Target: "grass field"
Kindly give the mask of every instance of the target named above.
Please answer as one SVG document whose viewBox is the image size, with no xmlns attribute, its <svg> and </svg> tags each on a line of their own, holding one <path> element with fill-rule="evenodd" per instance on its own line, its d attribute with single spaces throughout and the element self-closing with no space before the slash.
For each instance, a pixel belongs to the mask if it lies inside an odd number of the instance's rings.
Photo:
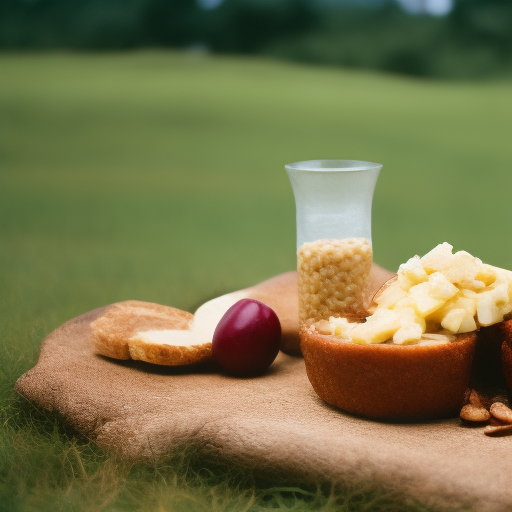
<svg viewBox="0 0 512 512">
<path fill-rule="evenodd" d="M 174 463 L 152 467 L 123 465 L 65 429 L 56 416 L 36 410 L 13 393 L 13 382 L 36 362 L 41 339 L 65 320 L 99 306 L 132 297 L 192 310 L 205 299 L 249 285 L 295 267 L 295 218 L 293 196 L 283 166 L 294 161 L 322 158 L 362 159 L 384 163 L 374 199 L 373 241 L 376 261 L 392 269 L 415 253 L 422 253 L 444 240 L 491 263 L 512 268 L 512 238 L 508 234 L 510 218 L 512 107 L 511 82 L 447 83 L 263 61 L 176 53 L 144 52 L 111 55 L 81 54 L 0 55 L 0 465 L 0 507 L 1 511 L 50 510 L 96 511 L 257 510 L 385 510 L 414 510 L 394 504 L 392 497 L 347 490 L 329 492 L 299 488 L 275 488 L 246 476 L 224 474 L 224 470 Z"/>
</svg>

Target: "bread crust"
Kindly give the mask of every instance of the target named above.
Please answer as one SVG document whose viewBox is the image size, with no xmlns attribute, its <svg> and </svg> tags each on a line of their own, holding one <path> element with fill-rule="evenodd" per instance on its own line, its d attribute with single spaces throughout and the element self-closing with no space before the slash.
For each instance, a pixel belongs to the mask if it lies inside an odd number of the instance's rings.
<svg viewBox="0 0 512 512">
<path fill-rule="evenodd" d="M 186 346 L 150 343 L 142 339 L 132 338 L 129 342 L 129 350 L 131 359 L 144 361 L 155 364 L 173 366 L 192 364 L 206 360 L 211 359 L 212 355 L 212 342 L 206 342 L 201 344 Z"/>
<path fill-rule="evenodd" d="M 137 336 L 139 333 L 151 330 L 189 330 L 193 317 L 191 313 L 167 306 L 140 301 L 131 300 L 113 304 L 109 306 L 103 315 L 90 324 L 93 331 L 94 346 L 97 353 L 109 357 L 122 360 L 133 359 L 164 365 L 178 365 L 195 363 L 211 357 L 211 341 L 199 345 L 183 346 L 148 342 Z"/>
<path fill-rule="evenodd" d="M 469 383 L 470 370 L 476 341 L 476 332 L 458 335 L 456 341 L 438 345 L 411 345 L 403 346 L 390 344 L 362 345 L 342 341 L 332 336 L 321 335 L 310 330 L 302 330 L 301 335 L 301 346 L 305 361 L 308 378 L 317 394 L 325 401 L 349 412 L 380 419 L 429 419 L 458 415 Z"/>
</svg>

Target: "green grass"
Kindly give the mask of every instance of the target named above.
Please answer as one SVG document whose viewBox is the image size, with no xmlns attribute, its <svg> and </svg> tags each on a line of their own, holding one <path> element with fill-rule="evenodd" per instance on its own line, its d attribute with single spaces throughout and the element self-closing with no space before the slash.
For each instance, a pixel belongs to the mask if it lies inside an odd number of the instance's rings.
<svg viewBox="0 0 512 512">
<path fill-rule="evenodd" d="M 375 192 L 373 233 L 376 260 L 389 268 L 446 240 L 494 264 L 511 268 L 512 238 L 508 236 L 512 151 L 510 146 L 512 107 L 510 82 L 447 83 L 264 61 L 158 52 L 111 55 L 81 54 L 0 55 L 0 374 L 0 510 L 155 511 L 180 510 L 372 510 L 399 509 L 393 497 L 354 489 L 275 489 L 249 475 L 232 475 L 223 468 L 204 468 L 192 457 L 153 466 L 128 466 L 64 429 L 56 416 L 36 410 L 13 393 L 14 380 L 36 362 L 41 339 L 63 321 L 101 305 L 129 298 L 160 302 L 189 310 L 217 294 L 244 287 L 295 267 L 294 197 L 282 166 L 293 161 L 322 158 L 364 159 L 385 164 Z"/>
</svg>

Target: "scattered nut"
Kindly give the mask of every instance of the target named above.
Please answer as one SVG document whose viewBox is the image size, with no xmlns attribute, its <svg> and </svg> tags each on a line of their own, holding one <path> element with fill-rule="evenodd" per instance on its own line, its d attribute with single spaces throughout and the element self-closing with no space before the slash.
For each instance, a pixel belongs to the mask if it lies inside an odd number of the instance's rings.
<svg viewBox="0 0 512 512">
<path fill-rule="evenodd" d="M 496 426 L 501 426 L 508 425 L 508 423 L 505 423 L 491 416 L 491 417 L 489 421 L 489 425 Z"/>
<path fill-rule="evenodd" d="M 495 418 L 507 424 L 512 424 L 512 410 L 504 404 L 500 402 L 496 402 L 491 405 L 490 410 L 490 414 Z"/>
<path fill-rule="evenodd" d="M 464 405 L 460 413 L 460 417 L 464 422 L 473 423 L 483 423 L 488 422 L 491 416 L 488 410 L 490 403 L 489 398 L 474 389 L 469 388 L 466 392 L 464 399 Z"/>
<path fill-rule="evenodd" d="M 492 402 L 490 398 L 482 393 L 481 393 L 474 389 L 472 389 L 469 396 L 469 404 L 470 404 L 476 407 L 482 408 L 489 409 Z"/>
<path fill-rule="evenodd" d="M 496 437 L 508 435 L 512 435 L 512 410 L 507 405 L 509 400 L 503 395 L 492 396 L 479 392 L 474 389 L 467 389 L 464 399 L 464 405 L 461 410 L 460 415 L 461 420 L 466 423 L 478 425 L 487 424 L 484 430 L 484 434 L 489 436 Z"/>
<path fill-rule="evenodd" d="M 474 405 L 470 403 L 466 405 L 461 409 L 460 416 L 461 419 L 467 422 L 476 423 L 480 423 L 489 421 L 490 417 L 490 413 L 483 407 Z"/>
<path fill-rule="evenodd" d="M 509 424 L 505 425 L 496 426 L 492 425 L 487 425 L 484 430 L 484 434 L 495 437 L 503 436 L 512 434 L 512 424 Z"/>
</svg>

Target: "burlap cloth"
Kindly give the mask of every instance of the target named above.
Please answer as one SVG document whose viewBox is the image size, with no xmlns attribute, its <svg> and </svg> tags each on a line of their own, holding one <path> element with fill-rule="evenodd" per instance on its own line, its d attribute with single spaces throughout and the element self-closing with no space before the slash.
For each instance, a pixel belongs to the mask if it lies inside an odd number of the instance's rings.
<svg viewBox="0 0 512 512">
<path fill-rule="evenodd" d="M 328 405 L 317 397 L 308 381 L 302 359 L 281 353 L 267 374 L 257 378 L 239 379 L 220 374 L 212 364 L 186 368 L 161 367 L 139 362 L 119 362 L 95 355 L 92 350 L 90 324 L 105 308 L 100 308 L 70 320 L 50 334 L 43 342 L 38 363 L 17 381 L 16 390 L 43 408 L 58 411 L 67 423 L 102 446 L 128 458 L 147 459 L 167 455 L 192 445 L 205 459 L 214 458 L 272 474 L 278 472 L 305 482 L 340 482 L 351 485 L 364 484 L 402 493 L 405 499 L 410 498 L 427 506 L 442 510 L 512 511 L 512 437 L 492 438 L 484 436 L 483 429 L 462 427 L 457 419 L 411 424 L 396 424 L 371 421 L 347 414 Z"/>
</svg>

